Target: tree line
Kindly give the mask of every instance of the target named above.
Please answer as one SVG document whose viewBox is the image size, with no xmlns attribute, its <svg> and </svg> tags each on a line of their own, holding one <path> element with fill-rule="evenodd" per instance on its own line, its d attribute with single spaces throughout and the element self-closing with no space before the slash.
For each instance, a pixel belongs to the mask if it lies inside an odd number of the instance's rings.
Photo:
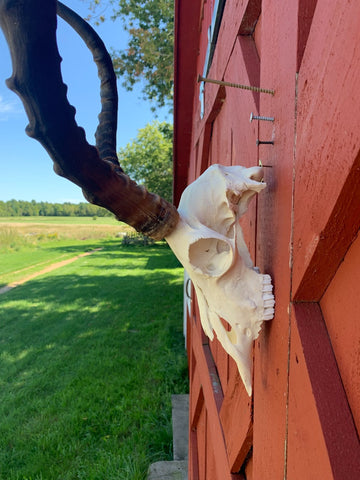
<svg viewBox="0 0 360 480">
<path fill-rule="evenodd" d="M 173 129 L 172 125 L 166 122 L 153 121 L 138 131 L 138 136 L 118 152 L 120 163 L 126 172 L 132 179 L 145 186 L 148 190 L 158 194 L 169 201 L 172 202 L 172 141 Z M 69 202 L 57 203 L 17 200 L 13 199 L 9 201 L 0 201 L 0 217 L 39 216 L 68 216 L 91 217 L 95 216 L 100 217 L 113 215 L 105 209 L 86 202 L 75 204 Z"/>
<path fill-rule="evenodd" d="M 103 208 L 84 202 L 78 204 L 74 204 L 69 202 L 62 203 L 38 202 L 34 200 L 30 201 L 18 200 L 14 200 L 7 201 L 0 201 L 0 217 L 27 216 L 61 216 L 96 217 L 112 216 L 112 214 Z"/>
</svg>

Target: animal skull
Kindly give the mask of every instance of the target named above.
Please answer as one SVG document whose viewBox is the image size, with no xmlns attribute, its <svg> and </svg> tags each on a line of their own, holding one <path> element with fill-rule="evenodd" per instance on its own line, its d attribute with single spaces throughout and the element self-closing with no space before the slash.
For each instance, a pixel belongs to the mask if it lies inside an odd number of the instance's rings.
<svg viewBox="0 0 360 480">
<path fill-rule="evenodd" d="M 244 240 L 238 219 L 246 212 L 251 198 L 267 186 L 261 182 L 263 171 L 261 167 L 246 168 L 239 166 L 230 166 L 212 165 L 199 178 L 185 189 L 182 195 L 178 209 L 180 219 L 174 231 L 166 239 L 173 251 L 185 268 L 193 283 L 197 296 L 202 326 L 207 336 L 212 340 L 215 332 L 224 349 L 236 361 L 241 378 L 249 395 L 252 393 L 252 360 L 251 351 L 253 340 L 257 338 L 263 321 L 272 319 L 274 314 L 274 300 L 270 275 L 261 275 L 254 267 Z M 225 327 L 222 320 L 228 323 L 230 330 Z"/>
</svg>

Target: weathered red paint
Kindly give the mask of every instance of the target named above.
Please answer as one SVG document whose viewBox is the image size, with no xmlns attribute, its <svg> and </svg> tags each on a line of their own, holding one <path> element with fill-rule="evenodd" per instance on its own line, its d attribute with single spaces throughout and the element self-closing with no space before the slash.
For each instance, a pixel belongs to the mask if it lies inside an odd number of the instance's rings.
<svg viewBox="0 0 360 480">
<path fill-rule="evenodd" d="M 275 2 L 268 0 L 235 0 L 226 3 L 212 64 L 208 76 L 215 79 L 276 89 L 274 97 L 206 83 L 204 117 L 200 117 L 199 87 L 197 83 L 177 97 L 178 107 L 181 111 L 181 101 L 192 105 L 191 122 L 183 123 L 175 117 L 175 131 L 188 150 L 188 182 L 193 181 L 212 163 L 251 166 L 263 161 L 267 188 L 250 206 L 246 217 L 241 222 L 245 239 L 252 257 L 262 272 L 273 275 L 277 314 L 271 322 L 266 322 L 254 347 L 254 391 L 252 399 L 246 395 L 232 359 L 227 356 L 216 339 L 212 343 L 203 335 L 195 300 L 189 326 L 190 410 L 191 414 L 189 479 L 245 478 L 249 480 L 300 479 L 352 480 L 360 477 L 359 427 L 360 421 L 360 325 L 356 306 L 359 295 L 360 240 L 356 239 L 360 226 L 360 96 L 360 6 L 358 2 L 302 0 Z M 196 41 L 200 54 L 188 61 L 202 74 L 205 43 L 204 32 L 209 24 L 213 2 L 198 2 L 190 8 L 201 11 Z M 250 112 L 276 117 L 273 123 L 249 122 Z M 274 145 L 256 145 L 256 139 L 274 141 Z M 191 55 L 185 44 L 179 55 Z M 191 137 L 180 133 L 190 125 Z M 211 379 L 221 388 L 221 394 L 215 389 Z"/>
</svg>

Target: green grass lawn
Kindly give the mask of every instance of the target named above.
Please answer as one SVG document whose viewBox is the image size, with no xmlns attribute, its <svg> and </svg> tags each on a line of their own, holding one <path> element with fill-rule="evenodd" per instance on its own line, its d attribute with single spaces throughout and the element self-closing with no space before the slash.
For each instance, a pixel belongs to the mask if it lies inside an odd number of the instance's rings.
<svg viewBox="0 0 360 480">
<path fill-rule="evenodd" d="M 187 370 L 182 331 L 182 269 L 170 250 L 162 244 L 146 247 L 121 247 L 118 239 L 99 239 L 96 243 L 102 250 L 43 276 L 37 278 L 0 296 L 0 480 L 139 480 L 145 478 L 148 465 L 154 461 L 172 458 L 171 394 L 187 392 Z M 56 241 L 51 245 L 58 249 L 55 256 L 66 254 L 73 247 L 71 254 L 81 253 L 78 244 L 56 245 Z"/>
</svg>

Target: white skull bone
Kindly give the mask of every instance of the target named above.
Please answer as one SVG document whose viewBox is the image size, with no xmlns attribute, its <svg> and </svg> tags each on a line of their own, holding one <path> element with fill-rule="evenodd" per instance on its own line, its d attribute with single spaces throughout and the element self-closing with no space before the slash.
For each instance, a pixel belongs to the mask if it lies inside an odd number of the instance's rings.
<svg viewBox="0 0 360 480">
<path fill-rule="evenodd" d="M 166 239 L 173 251 L 185 268 L 194 285 L 198 301 L 202 326 L 207 336 L 212 340 L 215 332 L 224 349 L 235 361 L 247 392 L 251 396 L 252 388 L 252 361 L 251 350 L 253 341 L 259 334 L 263 320 L 272 319 L 274 314 L 274 300 L 270 275 L 261 275 L 254 269 L 238 220 L 246 211 L 251 198 L 267 186 L 260 181 L 264 175 L 261 167 L 246 168 L 239 166 L 230 166 L 212 165 L 194 182 L 185 189 L 182 195 L 178 209 L 180 219 L 176 228 Z M 223 319 L 229 324 L 230 330 L 224 327 Z"/>
</svg>

